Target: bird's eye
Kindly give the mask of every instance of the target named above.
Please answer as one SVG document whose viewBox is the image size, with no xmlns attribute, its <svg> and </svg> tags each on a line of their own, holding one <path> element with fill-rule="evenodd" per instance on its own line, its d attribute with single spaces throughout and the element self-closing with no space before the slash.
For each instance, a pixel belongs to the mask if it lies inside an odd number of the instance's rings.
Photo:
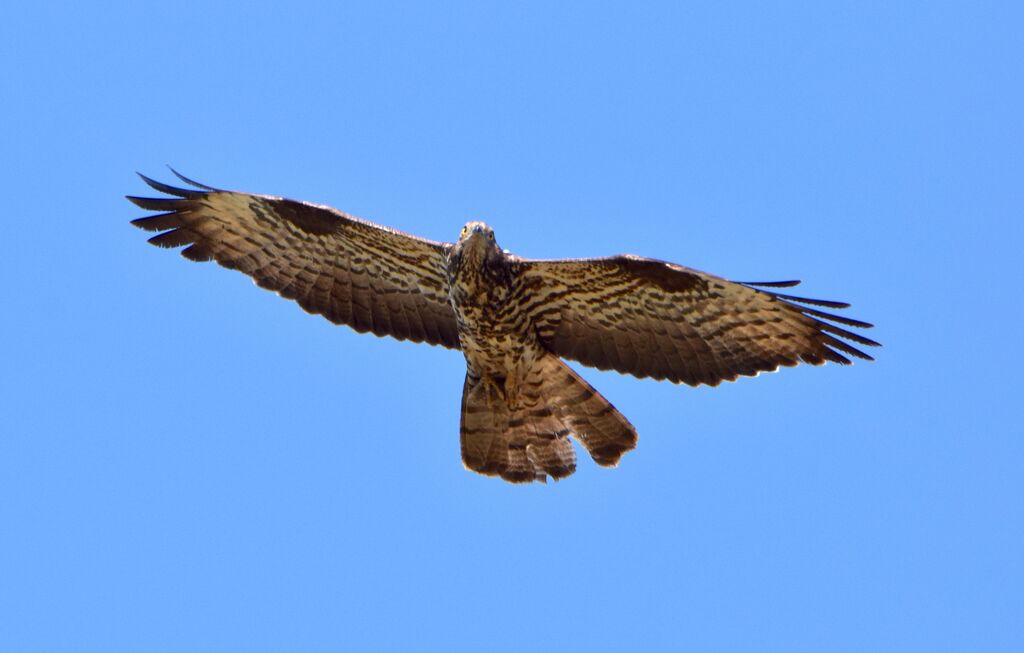
<svg viewBox="0 0 1024 653">
<path fill-rule="evenodd" d="M 494 233 L 493 232 L 489 232 L 488 236 L 489 238 L 489 240 L 494 241 L 495 239 Z"/>
</svg>

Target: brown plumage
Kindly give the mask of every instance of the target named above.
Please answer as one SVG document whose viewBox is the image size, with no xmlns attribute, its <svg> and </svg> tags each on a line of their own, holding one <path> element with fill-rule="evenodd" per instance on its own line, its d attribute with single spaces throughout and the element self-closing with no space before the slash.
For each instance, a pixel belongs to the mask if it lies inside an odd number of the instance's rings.
<svg viewBox="0 0 1024 653">
<path fill-rule="evenodd" d="M 575 453 L 569 437 L 578 440 L 598 464 L 612 467 L 638 440 L 633 426 L 606 400 L 558 358 L 568 358 L 597 368 L 692 385 L 712 385 L 802 362 L 850 364 L 849 356 L 872 360 L 851 343 L 876 347 L 878 343 L 833 324 L 866 329 L 872 325 L 814 308 L 844 309 L 848 304 L 795 297 L 775 291 L 799 282 L 738 283 L 666 262 L 627 255 L 594 259 L 537 261 L 509 255 L 497 246 L 492 229 L 483 223 L 468 223 L 456 244 L 434 242 L 355 218 L 329 207 L 275 197 L 219 190 L 178 176 L 195 189 L 173 187 L 142 177 L 147 184 L 170 198 L 128 197 L 137 206 L 162 213 L 132 221 L 136 226 L 161 233 L 149 241 L 163 247 L 185 247 L 181 254 L 195 261 L 211 260 L 248 274 L 260 285 L 335 323 L 366 332 L 463 350 L 467 365 L 462 406 L 461 435 L 463 462 L 469 469 L 515 482 L 564 478 L 575 471 Z"/>
</svg>

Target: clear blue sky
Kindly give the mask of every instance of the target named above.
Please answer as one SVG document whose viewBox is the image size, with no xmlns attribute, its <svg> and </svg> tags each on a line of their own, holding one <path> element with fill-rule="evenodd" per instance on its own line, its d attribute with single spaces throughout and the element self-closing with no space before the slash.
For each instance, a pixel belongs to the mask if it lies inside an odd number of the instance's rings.
<svg viewBox="0 0 1024 653">
<path fill-rule="evenodd" d="M 1020 424 L 1022 152 L 1022 9 L 1010 2 L 565 3 L 541 2 L 410 3 L 37 3 L 7 9 L 0 27 L 4 224 L 0 450 L 0 651 L 586 650 L 799 651 L 1024 651 L 1024 437 Z M 310 316 L 238 274 L 150 247 L 128 221 L 143 214 L 121 197 L 145 191 L 134 170 L 167 180 L 166 163 L 210 185 L 317 201 L 433 239 L 452 240 L 467 219 L 488 220 L 505 248 L 530 257 L 593 256 L 627 252 L 662 258 L 737 279 L 805 279 L 804 294 L 853 302 L 851 316 L 878 323 L 876 363 L 792 369 L 711 389 L 694 389 L 588 370 L 583 374 L 637 425 L 641 444 L 613 471 L 583 459 L 574 478 L 546 486 L 515 487 L 462 470 L 457 426 L 464 365 L 459 353 L 361 335 Z"/>
</svg>

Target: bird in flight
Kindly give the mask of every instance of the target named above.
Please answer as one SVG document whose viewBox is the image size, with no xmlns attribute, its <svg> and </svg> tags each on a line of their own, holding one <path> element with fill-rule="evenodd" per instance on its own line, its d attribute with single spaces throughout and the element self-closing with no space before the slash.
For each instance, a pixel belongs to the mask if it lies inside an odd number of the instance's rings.
<svg viewBox="0 0 1024 653">
<path fill-rule="evenodd" d="M 136 206 L 160 213 L 132 221 L 135 226 L 160 233 L 148 241 L 160 247 L 184 247 L 181 254 L 192 261 L 213 261 L 251 276 L 256 284 L 294 301 L 307 311 L 359 331 L 461 350 L 467 363 L 461 410 L 461 454 L 466 469 L 515 483 L 561 479 L 576 471 L 574 438 L 600 466 L 613 466 L 638 443 L 636 430 L 618 410 L 560 359 L 644 378 L 711 386 L 802 362 L 850 364 L 850 357 L 873 359 L 852 344 L 871 347 L 879 343 L 842 327 L 869 328 L 871 324 L 820 310 L 846 308 L 849 304 L 784 295 L 778 291 L 800 282 L 736 282 L 668 262 L 630 255 L 585 259 L 530 260 L 510 254 L 498 247 L 493 230 L 481 221 L 465 224 L 456 243 L 434 242 L 351 216 L 331 207 L 271 196 L 221 190 L 195 182 L 175 173 L 189 188 L 177 188 L 140 175 L 144 182 L 167 197 L 128 197 Z"/>
</svg>

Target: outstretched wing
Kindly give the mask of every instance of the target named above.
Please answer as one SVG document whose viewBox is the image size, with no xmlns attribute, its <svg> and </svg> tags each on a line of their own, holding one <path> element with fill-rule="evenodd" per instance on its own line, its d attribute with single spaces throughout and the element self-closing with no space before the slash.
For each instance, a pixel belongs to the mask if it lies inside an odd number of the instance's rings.
<svg viewBox="0 0 1024 653">
<path fill-rule="evenodd" d="M 799 282 L 738 283 L 662 261 L 626 255 L 607 258 L 541 261 L 521 259 L 516 261 L 522 304 L 528 311 L 543 343 L 556 354 L 597 368 L 693 385 L 714 384 L 803 362 L 819 365 L 827 360 L 849 365 L 847 355 L 872 360 L 869 356 L 845 341 L 876 347 L 878 343 L 827 322 L 836 322 L 850 327 L 869 328 L 871 324 L 819 311 L 810 305 L 839 309 L 849 306 L 838 302 L 798 298 L 752 287 L 778 288 L 792 286 Z"/>
<path fill-rule="evenodd" d="M 329 207 L 282 198 L 227 191 L 204 186 L 177 175 L 197 189 L 176 188 L 141 176 L 148 185 L 172 198 L 127 197 L 138 206 L 162 213 L 131 222 L 142 229 L 163 232 L 148 241 L 162 247 L 188 246 L 181 253 L 193 261 L 215 260 L 222 266 L 247 273 L 260 286 L 296 301 L 306 310 L 359 331 L 459 349 L 456 320 L 448 300 L 445 265 L 449 245 L 429 241 L 359 219 Z"/>
</svg>

